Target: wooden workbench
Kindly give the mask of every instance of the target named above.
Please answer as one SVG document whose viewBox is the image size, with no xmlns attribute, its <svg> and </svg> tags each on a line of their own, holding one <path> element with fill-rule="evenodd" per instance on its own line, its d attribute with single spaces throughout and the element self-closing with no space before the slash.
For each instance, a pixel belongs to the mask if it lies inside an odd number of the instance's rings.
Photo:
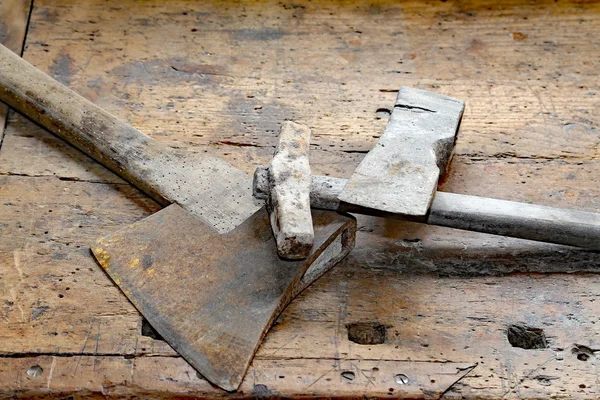
<svg viewBox="0 0 600 400">
<path fill-rule="evenodd" d="M 450 95 L 467 101 L 451 171 L 442 185 L 442 190 L 600 212 L 600 3 L 580 2 L 457 2 L 266 1 L 246 3 L 230 2 L 51 0 L 0 0 L 0 40 L 17 52 L 23 47 L 26 60 L 152 137 L 176 147 L 217 155 L 249 173 L 271 159 L 280 122 L 289 118 L 313 127 L 312 172 L 347 178 L 384 128 L 398 88 L 407 85 Z M 599 361 L 594 354 L 600 346 L 600 253 L 408 223 L 360 217 L 357 247 L 348 258 L 301 295 L 283 313 L 262 344 L 238 395 L 275 396 L 507 398 L 600 397 Z M 142 334 L 142 317 L 94 261 L 88 249 L 94 239 L 158 210 L 159 206 L 119 178 L 19 115 L 9 112 L 0 155 L 0 397 L 76 395 L 165 397 L 180 396 L 228 396 L 202 378 L 164 342 Z M 356 323 L 386 337 L 383 344 L 362 344 L 349 340 L 347 327 Z M 512 346 L 524 326 L 547 339 L 520 348 Z"/>
</svg>

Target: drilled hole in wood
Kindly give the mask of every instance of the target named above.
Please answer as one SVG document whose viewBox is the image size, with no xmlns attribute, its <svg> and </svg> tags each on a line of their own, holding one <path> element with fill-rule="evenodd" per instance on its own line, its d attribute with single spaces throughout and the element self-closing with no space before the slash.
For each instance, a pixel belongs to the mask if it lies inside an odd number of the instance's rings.
<svg viewBox="0 0 600 400">
<path fill-rule="evenodd" d="M 40 365 L 35 365 L 30 367 L 29 367 L 26 372 L 27 375 L 29 376 L 36 377 L 41 375 L 43 371 L 42 367 L 38 366 Z"/>
<path fill-rule="evenodd" d="M 341 374 L 342 377 L 347 380 L 351 381 L 355 379 L 355 373 L 351 371 L 343 371 Z"/>
<path fill-rule="evenodd" d="M 387 118 L 390 116 L 391 112 L 389 109 L 385 108 L 380 108 L 376 110 L 376 115 L 377 119 Z"/>
<path fill-rule="evenodd" d="M 160 334 L 155 330 L 145 318 L 142 319 L 142 323 L 141 332 L 142 336 L 146 336 L 156 340 L 164 340 Z"/>
<path fill-rule="evenodd" d="M 582 345 L 574 345 L 572 349 L 571 350 L 572 354 L 576 356 L 576 358 L 580 361 L 587 362 L 590 358 L 594 357 L 594 350 L 586 346 Z"/>
<path fill-rule="evenodd" d="M 387 326 L 384 325 L 377 322 L 357 322 L 353 323 L 345 324 L 348 331 L 348 339 L 353 342 L 358 344 L 367 345 L 383 344 L 386 340 Z"/>
<path fill-rule="evenodd" d="M 518 324 L 508 325 L 507 332 L 507 338 L 511 346 L 526 349 L 543 349 L 548 347 L 547 340 L 542 328 L 541 329 Z"/>
</svg>

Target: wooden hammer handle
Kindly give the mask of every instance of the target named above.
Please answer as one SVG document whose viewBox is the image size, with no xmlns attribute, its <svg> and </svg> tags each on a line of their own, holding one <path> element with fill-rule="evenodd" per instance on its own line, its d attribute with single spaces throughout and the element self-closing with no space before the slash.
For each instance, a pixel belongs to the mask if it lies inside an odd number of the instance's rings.
<svg viewBox="0 0 600 400">
<path fill-rule="evenodd" d="M 0 100 L 87 154 L 108 168 L 150 195 L 160 203 L 169 204 L 158 188 L 148 182 L 148 170 L 150 158 L 164 150 L 165 146 L 147 136 L 84 98 L 41 71 L 0 44 Z"/>
<path fill-rule="evenodd" d="M 424 219 L 418 219 L 342 202 L 337 198 L 347 183 L 347 179 L 313 175 L 311 179 L 311 207 L 316 208 L 334 210 L 396 219 L 409 220 L 440 226 L 551 243 L 574 246 L 594 250 L 600 250 L 600 214 L 591 212 L 558 208 L 473 196 L 443 192 L 436 192 L 428 214 Z M 254 172 L 254 197 L 265 199 L 268 194 L 268 168 L 260 167 Z"/>
</svg>

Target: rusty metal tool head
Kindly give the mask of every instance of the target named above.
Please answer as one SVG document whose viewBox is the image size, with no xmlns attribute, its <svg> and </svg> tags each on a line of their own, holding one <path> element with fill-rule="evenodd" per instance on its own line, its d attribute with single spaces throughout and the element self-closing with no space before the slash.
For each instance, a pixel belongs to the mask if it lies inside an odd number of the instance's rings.
<svg viewBox="0 0 600 400">
<path fill-rule="evenodd" d="M 263 336 L 276 317 L 303 285 L 302 279 L 309 267 L 315 271 L 324 271 L 344 257 L 354 243 L 355 221 L 340 214 L 315 210 L 312 215 L 315 227 L 315 244 L 306 261 L 285 261 L 278 257 L 276 245 L 273 240 L 267 212 L 262 208 L 234 230 L 224 234 L 218 233 L 177 205 L 172 205 L 147 218 L 100 239 L 92 249 L 98 261 L 151 324 L 172 346 L 210 381 L 227 390 L 234 390 L 238 387 Z"/>
<path fill-rule="evenodd" d="M 252 180 L 244 173 L 219 159 L 174 149 L 152 139 L 81 97 L 0 45 L 0 99 L 15 109 L 92 157 L 167 207 L 158 213 L 101 240 L 92 250 L 108 274 L 160 334 L 193 366 L 209 380 L 227 390 L 234 390 L 238 387 L 260 341 L 274 319 L 291 299 L 345 256 L 353 246 L 356 225 L 352 217 L 330 212 L 315 212 L 315 244 L 307 260 L 300 262 L 280 260 L 271 236 L 267 214 L 261 202 L 252 198 Z"/>
<path fill-rule="evenodd" d="M 402 87 L 399 92 L 387 126 L 374 147 L 365 157 L 356 169 L 339 195 L 341 201 L 367 208 L 372 208 L 387 212 L 422 218 L 427 214 L 435 193 L 440 175 L 444 173 L 447 164 L 451 157 L 464 108 L 464 102 L 443 95 L 408 87 Z"/>
<path fill-rule="evenodd" d="M 284 121 L 280 130 L 279 141 L 273 158 L 269 168 L 269 177 L 268 182 L 270 189 L 266 202 L 270 217 L 271 225 L 276 241 L 279 256 L 288 259 L 305 259 L 313 248 L 314 234 L 310 208 L 310 187 L 311 175 L 309 159 L 310 128 L 290 121 Z"/>
</svg>

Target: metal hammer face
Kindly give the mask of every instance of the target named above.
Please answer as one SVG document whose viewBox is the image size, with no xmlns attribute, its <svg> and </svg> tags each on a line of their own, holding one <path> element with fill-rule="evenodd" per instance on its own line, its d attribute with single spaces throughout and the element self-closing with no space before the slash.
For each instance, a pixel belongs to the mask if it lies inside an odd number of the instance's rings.
<svg viewBox="0 0 600 400">
<path fill-rule="evenodd" d="M 464 102 L 445 96 L 409 87 L 402 87 L 399 91 L 395 105 L 386 128 L 375 146 L 365 157 L 356 169 L 339 195 L 339 200 L 352 204 L 391 213 L 424 218 L 430 208 L 440 175 L 444 173 L 451 156 L 464 107 Z"/>
</svg>

